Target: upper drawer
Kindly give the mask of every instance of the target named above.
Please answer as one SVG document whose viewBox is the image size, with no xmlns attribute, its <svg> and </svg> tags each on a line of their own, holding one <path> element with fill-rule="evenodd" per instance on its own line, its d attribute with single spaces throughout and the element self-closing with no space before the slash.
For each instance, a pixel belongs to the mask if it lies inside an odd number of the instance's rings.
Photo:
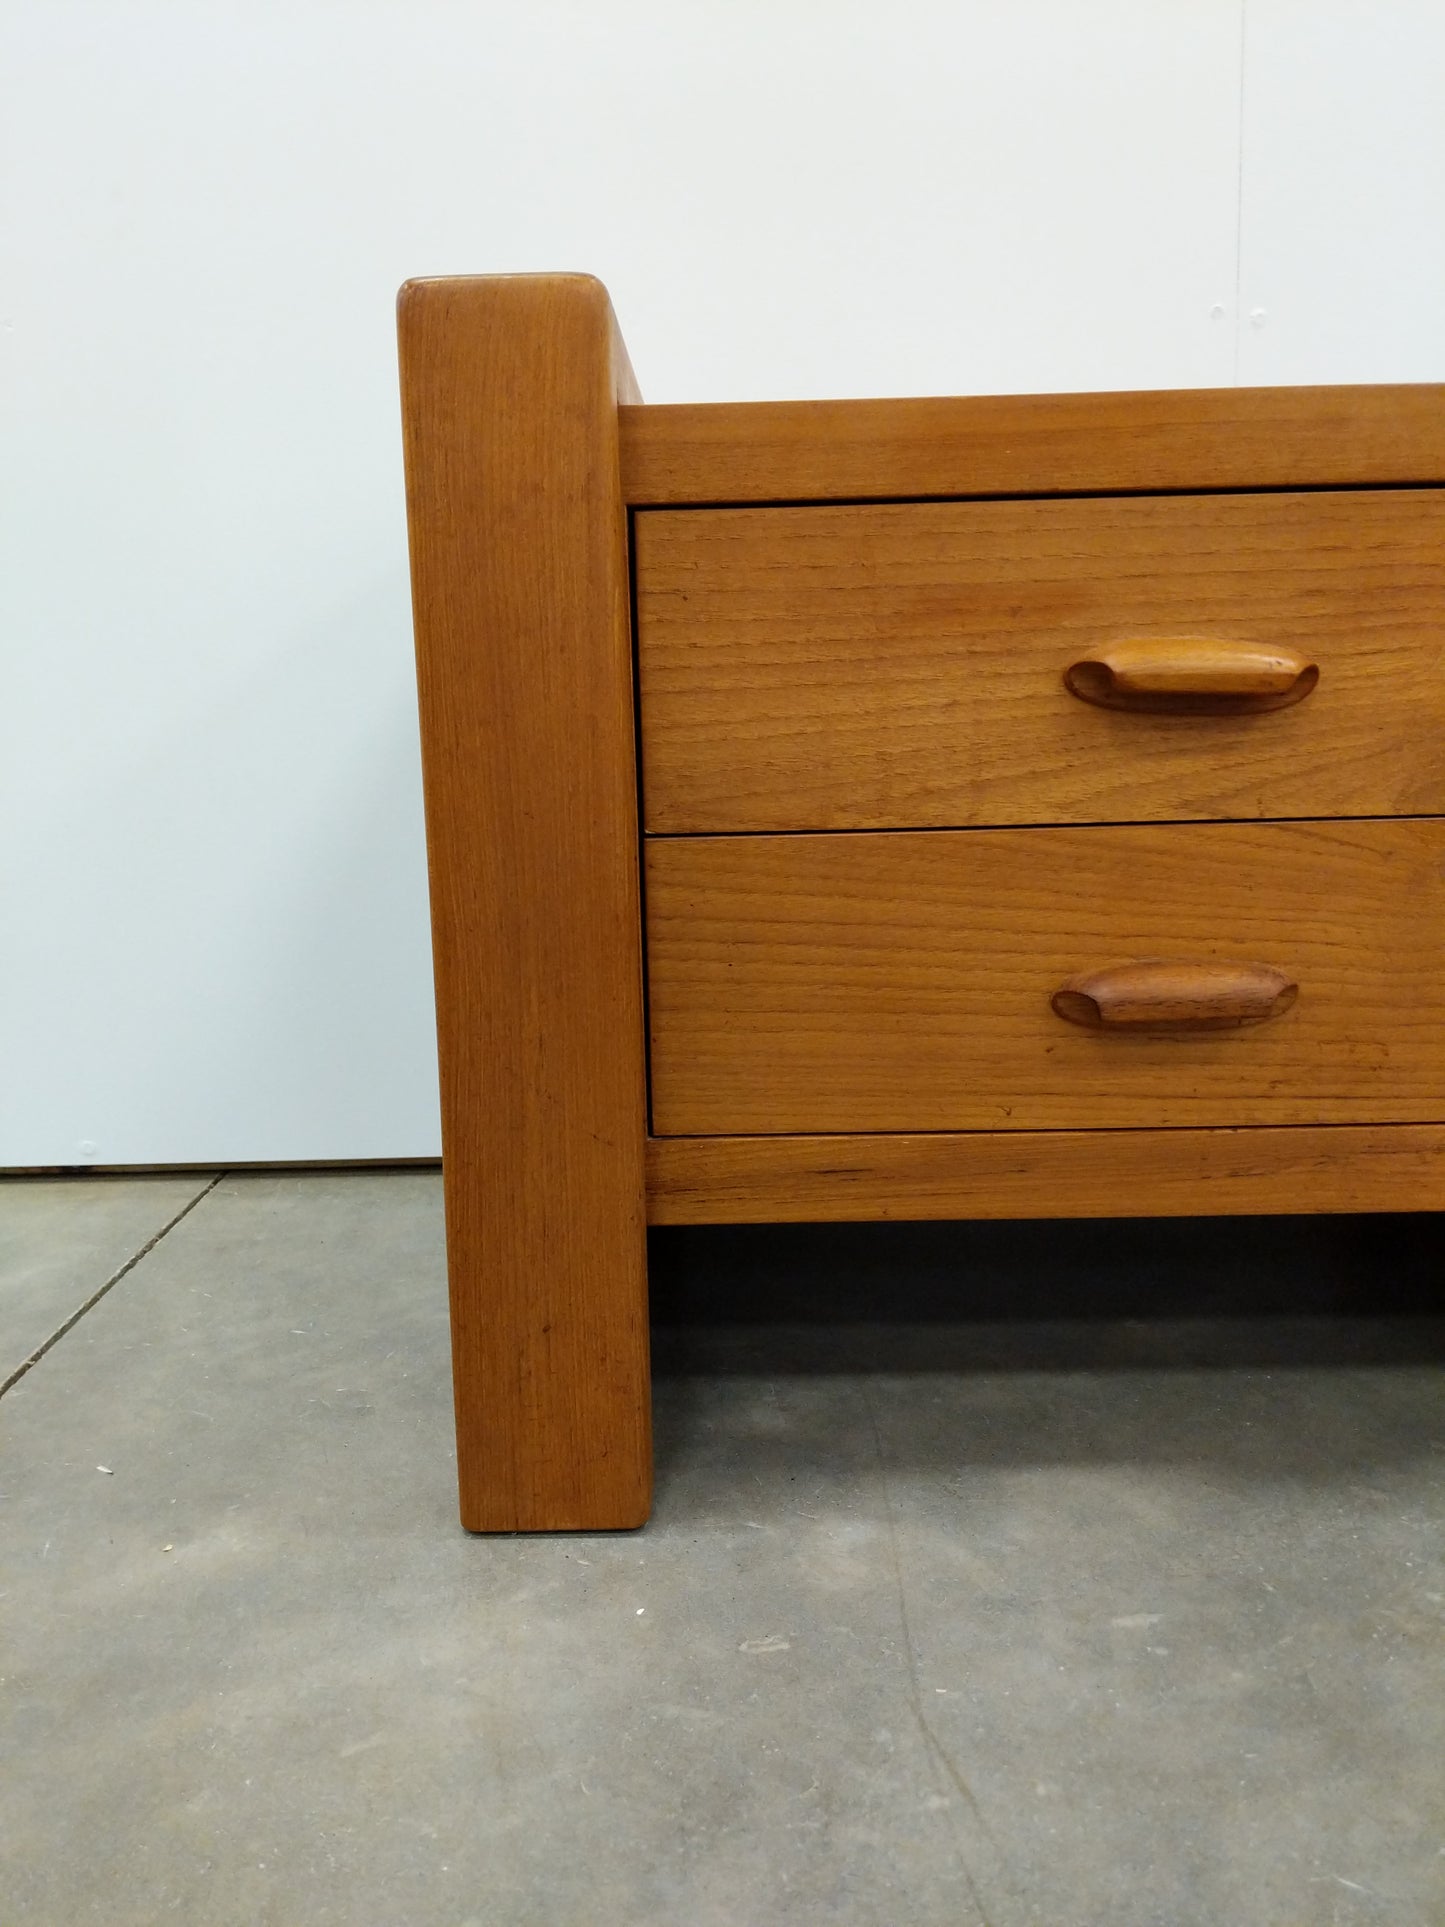
<svg viewBox="0 0 1445 1927">
<path fill-rule="evenodd" d="M 1412 489 L 639 512 L 635 526 L 645 820 L 655 833 L 923 827 L 1163 819 L 1368 815 L 1445 812 L 1445 490 Z M 1318 686 L 1295 706 L 1244 714 L 1119 712 L 1078 699 L 1063 682 L 1069 665 L 1120 640 L 1199 638 L 1300 651 L 1319 665 Z"/>
</svg>

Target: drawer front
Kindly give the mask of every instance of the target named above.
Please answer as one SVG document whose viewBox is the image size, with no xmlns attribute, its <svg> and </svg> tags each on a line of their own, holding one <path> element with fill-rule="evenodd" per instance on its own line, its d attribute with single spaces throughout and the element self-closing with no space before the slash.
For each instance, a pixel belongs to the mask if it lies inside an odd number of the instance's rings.
<svg viewBox="0 0 1445 1927">
<path fill-rule="evenodd" d="M 653 1126 L 659 1134 L 862 1132 L 1445 1121 L 1445 820 L 1403 819 L 1257 825 L 1231 824 L 651 840 L 646 847 Z M 1057 1015 L 1050 1000 L 1069 979 L 1104 967 L 1158 957 L 1208 966 L 1267 965 L 1300 987 L 1285 1013 L 1243 1028 L 1178 1032 L 1091 1029 Z"/>
<path fill-rule="evenodd" d="M 1445 809 L 1445 491 L 1370 491 L 639 512 L 635 526 L 645 820 L 653 832 L 713 832 L 1434 813 Z M 1258 713 L 1142 713 L 1103 708 L 1069 693 L 1063 675 L 1072 663 L 1129 638 L 1194 638 L 1298 651 L 1319 665 L 1319 682 L 1303 702 Z"/>
</svg>

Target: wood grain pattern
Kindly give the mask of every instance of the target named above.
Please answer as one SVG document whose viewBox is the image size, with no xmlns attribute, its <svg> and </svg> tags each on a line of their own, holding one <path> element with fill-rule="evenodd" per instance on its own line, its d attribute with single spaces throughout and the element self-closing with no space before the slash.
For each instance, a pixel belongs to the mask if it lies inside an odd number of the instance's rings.
<svg viewBox="0 0 1445 1927">
<path fill-rule="evenodd" d="M 633 506 L 1117 491 L 1154 491 L 1445 482 L 1445 384 L 1211 390 L 1001 397 L 671 405 L 621 411 L 623 491 Z"/>
<path fill-rule="evenodd" d="M 649 840 L 646 846 L 653 1124 L 657 1134 L 737 1134 L 1445 1121 L 1445 819 L 1236 824 Z M 1260 1027 L 1173 1036 L 1112 1034 L 1061 1022 L 1049 1005 L 1058 985 L 1080 971 L 1153 957 L 1268 964 L 1301 986 L 1295 1007 Z"/>
<path fill-rule="evenodd" d="M 647 1144 L 649 1221 L 659 1224 L 1223 1215 L 1445 1210 L 1445 1124 L 1149 1131 L 995 1132 L 935 1135 L 654 1138 Z"/>
<path fill-rule="evenodd" d="M 1427 813 L 1445 809 L 1445 491 L 1421 490 L 647 513 L 635 518 L 646 820 L 653 832 L 801 830 L 1152 819 Z M 1099 709 L 1070 693 L 1063 675 L 1083 655 L 1136 635 L 1211 636 L 1281 651 L 1306 650 L 1321 672 L 1307 703 L 1264 714 L 1146 715 Z"/>
<path fill-rule="evenodd" d="M 403 405 L 437 994 L 445 1181 L 462 1517 L 471 1530 L 637 1526 L 649 1508 L 651 1469 L 643 1175 L 644 1087 L 634 742 L 624 515 L 618 482 L 617 393 L 634 393 L 603 288 L 581 276 L 411 282 L 399 299 Z"/>
</svg>

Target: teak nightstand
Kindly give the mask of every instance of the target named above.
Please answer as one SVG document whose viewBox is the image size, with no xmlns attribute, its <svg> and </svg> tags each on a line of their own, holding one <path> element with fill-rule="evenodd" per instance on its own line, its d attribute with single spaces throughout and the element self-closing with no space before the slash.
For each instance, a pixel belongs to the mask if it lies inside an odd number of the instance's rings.
<svg viewBox="0 0 1445 1927">
<path fill-rule="evenodd" d="M 472 1530 L 630 1527 L 646 1519 L 652 1483 L 644 1227 L 650 1223 L 1412 1210 L 1445 1207 L 1445 386 L 1305 389 L 642 408 L 602 285 L 581 275 L 417 280 L 400 295 L 402 385 L 433 921 L 462 1518 Z"/>
</svg>

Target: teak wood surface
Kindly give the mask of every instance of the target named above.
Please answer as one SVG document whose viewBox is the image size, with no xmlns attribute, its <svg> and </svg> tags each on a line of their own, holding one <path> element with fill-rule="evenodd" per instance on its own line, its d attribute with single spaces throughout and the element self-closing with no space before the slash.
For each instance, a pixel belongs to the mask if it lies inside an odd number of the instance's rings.
<svg viewBox="0 0 1445 1927">
<path fill-rule="evenodd" d="M 1445 484 L 1445 384 L 1408 384 L 988 397 L 668 405 L 621 409 L 622 487 L 631 506 L 1278 488 Z"/>
<path fill-rule="evenodd" d="M 1445 490 L 1388 490 L 641 513 L 636 518 L 637 619 L 647 828 L 659 832 L 882 828 L 1193 818 L 1409 814 L 1445 811 Z M 1069 666 L 1122 638 L 1213 638 L 1304 651 L 1320 675 L 1304 701 L 1256 714 L 1144 714 L 1100 708 L 1065 687 Z"/>
<path fill-rule="evenodd" d="M 1105 640 L 1071 662 L 1063 679 L 1072 694 L 1097 706 L 1139 713 L 1178 715 L 1254 715 L 1295 705 L 1318 686 L 1319 669 L 1314 653 L 1292 644 L 1157 634 Z"/>
<path fill-rule="evenodd" d="M 653 1130 L 663 1135 L 1445 1122 L 1445 819 L 1378 820 L 648 839 L 646 857 Z M 1300 987 L 1297 1001 L 1279 1017 L 1246 1028 L 1165 1035 L 1113 1034 L 1065 1021 L 1050 1006 L 1055 993 L 1079 972 L 1150 959 L 1271 966 Z"/>
<path fill-rule="evenodd" d="M 1274 1128 L 713 1137 L 655 1137 L 648 1144 L 649 1221 L 664 1224 L 1047 1218 L 1392 1212 L 1445 1210 L 1445 1124 Z"/>
<path fill-rule="evenodd" d="M 634 391 L 604 290 L 583 276 L 412 282 L 400 294 L 399 326 L 437 1004 L 447 1231 L 462 1519 L 477 1531 L 636 1526 L 650 1507 L 651 1471 L 643 1152 L 645 1122 L 636 784 L 625 527 L 618 477 L 616 398 Z"/>
<path fill-rule="evenodd" d="M 436 979 L 462 1521 L 477 1530 L 629 1527 L 647 1516 L 651 1479 L 644 1223 L 1435 1209 L 1445 1206 L 1445 1017 L 1441 754 L 1445 386 L 641 408 L 603 288 L 585 275 L 410 282 L 399 301 L 403 405 Z M 654 1125 L 675 1135 L 647 1136 L 638 781 L 627 556 L 628 507 L 640 535 L 642 730 L 650 827 L 691 833 L 647 838 Z M 1142 677 L 1145 704 L 1185 693 L 1184 715 L 1107 709 Z M 1156 1019 L 1245 1026 L 1157 1035 Z M 1152 951 L 1175 968 L 1131 972 Z"/>
</svg>

